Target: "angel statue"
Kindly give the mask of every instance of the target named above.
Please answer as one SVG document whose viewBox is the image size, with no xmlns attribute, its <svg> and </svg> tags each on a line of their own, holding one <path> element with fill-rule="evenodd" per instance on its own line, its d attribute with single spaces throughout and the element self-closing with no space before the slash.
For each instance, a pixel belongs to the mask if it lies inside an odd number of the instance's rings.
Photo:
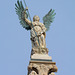
<svg viewBox="0 0 75 75">
<path fill-rule="evenodd" d="M 33 18 L 33 22 L 28 19 L 29 13 L 27 12 L 28 10 L 27 6 L 25 10 L 21 0 L 19 3 L 19 0 L 17 2 L 17 4 L 15 4 L 16 8 L 15 7 L 16 11 L 16 12 L 19 18 L 20 22 L 20 23 L 23 27 L 24 28 L 27 30 L 30 30 L 31 40 L 32 44 L 32 48 L 36 49 L 41 48 L 43 49 L 46 48 L 46 44 L 45 39 L 46 35 L 46 31 L 48 31 L 50 26 L 53 21 L 55 17 L 54 17 L 56 13 L 53 12 L 55 11 L 51 9 L 43 18 L 43 23 L 39 22 L 40 20 L 39 16 L 35 15 Z"/>
</svg>

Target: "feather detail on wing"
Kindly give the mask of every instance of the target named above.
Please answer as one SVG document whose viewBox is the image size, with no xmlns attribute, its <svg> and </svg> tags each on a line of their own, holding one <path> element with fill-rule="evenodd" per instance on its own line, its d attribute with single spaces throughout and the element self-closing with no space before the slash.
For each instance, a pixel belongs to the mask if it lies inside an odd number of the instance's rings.
<svg viewBox="0 0 75 75">
<path fill-rule="evenodd" d="M 48 32 L 49 28 L 49 27 L 53 21 L 55 17 L 53 17 L 57 14 L 53 12 L 56 11 L 51 9 L 43 18 L 43 23 L 47 29 Z"/>
<path fill-rule="evenodd" d="M 15 6 L 16 14 L 18 15 L 20 22 L 20 23 L 24 29 L 25 27 L 26 30 L 30 30 L 32 28 L 28 25 L 27 24 L 25 21 L 25 16 L 24 16 L 25 14 L 27 19 L 28 17 L 28 15 L 26 11 L 23 6 L 22 1 L 19 2 L 19 0 L 17 0 L 17 3 L 15 3 L 16 8 Z"/>
</svg>

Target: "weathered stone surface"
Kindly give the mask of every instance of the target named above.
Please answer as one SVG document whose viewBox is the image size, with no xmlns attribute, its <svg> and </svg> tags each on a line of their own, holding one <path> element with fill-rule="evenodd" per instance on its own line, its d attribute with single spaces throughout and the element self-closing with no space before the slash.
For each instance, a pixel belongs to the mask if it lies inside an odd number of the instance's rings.
<svg viewBox="0 0 75 75">
<path fill-rule="evenodd" d="M 55 73 L 53 72 L 48 75 L 55 75 Z"/>
<path fill-rule="evenodd" d="M 48 54 L 48 49 L 46 48 L 32 48 L 31 55 L 36 54 Z"/>
<path fill-rule="evenodd" d="M 45 61 L 33 61 L 31 60 L 28 67 L 28 75 L 30 75 L 31 72 L 34 71 L 38 74 L 35 75 L 52 75 L 54 74 L 50 72 L 57 72 L 57 70 L 58 70 L 55 62 Z M 34 75 L 33 73 L 32 75 Z"/>
<path fill-rule="evenodd" d="M 41 60 L 48 61 L 52 61 L 52 57 L 47 54 L 34 54 L 31 56 L 31 60 L 38 60 L 43 61 Z"/>
<path fill-rule="evenodd" d="M 31 60 L 28 67 L 28 75 L 54 75 L 53 71 L 54 72 L 57 72 L 57 67 L 55 62 L 52 62 L 52 60 L 51 56 L 48 55 L 48 49 L 46 48 L 46 44 L 45 40 L 46 36 L 46 27 L 43 23 L 39 22 L 40 18 L 38 16 L 34 16 L 33 18 L 33 22 L 29 21 L 25 16 L 25 22 L 30 26 L 31 30 L 30 32 L 31 36 L 32 47 L 31 56 Z M 48 14 L 45 16 L 47 17 L 50 15 Z M 47 22 L 46 23 L 47 25 Z"/>
<path fill-rule="evenodd" d="M 48 55 L 48 49 L 46 47 L 46 40 L 45 42 L 46 35 L 46 31 L 49 30 L 49 27 L 53 21 L 54 17 L 56 13 L 53 12 L 55 11 L 51 9 L 48 13 L 49 14 L 46 14 L 43 18 L 43 23 L 40 22 L 40 20 L 39 16 L 35 15 L 33 18 L 33 21 L 31 21 L 30 14 L 29 14 L 27 6 L 25 10 L 23 7 L 22 1 L 19 2 L 19 0 L 16 2 L 19 4 L 15 4 L 16 6 L 16 11 L 18 16 L 20 20 L 20 22 L 24 29 L 25 27 L 26 30 L 30 30 L 30 36 L 32 37 L 30 37 L 32 45 L 31 58 L 31 60 L 28 67 L 28 75 L 56 75 L 52 72 L 57 72 L 57 70 L 56 63 L 54 62 L 52 62 L 52 58 Z M 28 16 L 30 19 L 30 20 L 28 20 Z M 24 0 L 25 6 L 26 4 Z"/>
<path fill-rule="evenodd" d="M 35 71 L 31 71 L 29 75 L 37 75 L 37 73 Z"/>
<path fill-rule="evenodd" d="M 37 48 L 46 48 L 46 44 L 45 39 L 46 35 L 45 31 L 46 33 L 46 28 L 44 24 L 38 21 L 40 20 L 39 16 L 34 16 L 33 18 L 33 22 L 32 22 L 25 17 L 25 22 L 30 26 L 31 30 L 30 32 L 31 36 L 32 48 L 36 47 Z"/>
</svg>

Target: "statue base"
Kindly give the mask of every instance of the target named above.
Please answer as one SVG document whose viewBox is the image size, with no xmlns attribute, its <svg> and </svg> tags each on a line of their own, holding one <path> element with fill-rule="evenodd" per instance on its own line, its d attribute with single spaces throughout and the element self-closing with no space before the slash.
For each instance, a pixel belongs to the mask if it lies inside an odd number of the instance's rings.
<svg viewBox="0 0 75 75">
<path fill-rule="evenodd" d="M 28 75 L 56 75 L 53 73 L 58 71 L 56 70 L 58 70 L 55 62 L 52 62 L 52 58 L 47 54 L 33 54 L 31 57 L 31 59 L 29 63 L 28 70 Z"/>
<path fill-rule="evenodd" d="M 42 61 L 52 61 L 52 57 L 47 54 L 34 54 L 31 56 L 31 60 Z"/>
</svg>

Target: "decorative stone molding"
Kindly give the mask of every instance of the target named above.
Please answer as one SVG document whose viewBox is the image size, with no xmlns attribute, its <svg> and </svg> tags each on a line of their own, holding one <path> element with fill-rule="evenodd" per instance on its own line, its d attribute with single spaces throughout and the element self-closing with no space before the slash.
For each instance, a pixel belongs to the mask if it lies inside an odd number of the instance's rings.
<svg viewBox="0 0 75 75">
<path fill-rule="evenodd" d="M 36 75 L 38 74 L 34 71 L 30 71 L 32 72 L 28 75 Z"/>
<path fill-rule="evenodd" d="M 55 62 L 43 61 L 30 61 L 28 68 L 28 75 L 30 75 L 31 72 L 34 71 L 36 72 L 36 75 L 49 75 L 53 75 L 53 73 L 51 74 L 51 72 L 58 72 L 56 71 L 58 70 Z"/>
<path fill-rule="evenodd" d="M 31 55 L 36 54 L 48 54 L 48 49 L 46 48 L 32 48 Z"/>
</svg>

